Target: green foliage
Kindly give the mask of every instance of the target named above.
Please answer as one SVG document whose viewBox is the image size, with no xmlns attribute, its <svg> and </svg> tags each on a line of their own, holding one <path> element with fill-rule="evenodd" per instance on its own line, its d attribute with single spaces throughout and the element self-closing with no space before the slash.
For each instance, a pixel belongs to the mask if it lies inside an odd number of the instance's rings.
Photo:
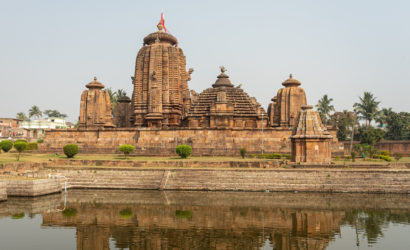
<svg viewBox="0 0 410 250">
<path fill-rule="evenodd" d="M 382 150 L 381 152 L 380 150 L 380 155 L 387 156 L 391 157 L 390 156 L 390 152 L 386 150 Z"/>
<path fill-rule="evenodd" d="M 380 141 L 383 137 L 385 133 L 384 131 L 380 129 L 370 128 L 368 129 L 362 129 L 359 131 L 360 143 L 363 144 L 368 144 L 373 146 L 374 145 Z"/>
<path fill-rule="evenodd" d="M 41 117 L 42 116 L 42 112 L 39 108 L 39 107 L 35 105 L 31 107 L 29 111 L 29 115 L 30 119 L 32 117 L 38 118 L 37 119 Z"/>
<path fill-rule="evenodd" d="M 58 112 L 60 111 L 54 110 L 46 110 L 42 113 L 48 116 L 47 117 L 63 118 L 66 118 L 67 116 L 68 115 Z"/>
<path fill-rule="evenodd" d="M 291 155 L 289 154 L 285 154 L 282 156 L 286 159 L 291 159 Z"/>
<path fill-rule="evenodd" d="M 63 216 L 68 218 L 76 216 L 78 212 L 76 208 L 67 208 L 62 211 Z"/>
<path fill-rule="evenodd" d="M 394 157 L 396 161 L 398 161 L 404 156 L 400 153 L 397 152 L 393 154 L 393 158 Z"/>
<path fill-rule="evenodd" d="M 0 149 L 4 151 L 5 152 L 7 152 L 11 150 L 13 146 L 13 142 L 9 140 L 4 140 L 0 142 Z"/>
<path fill-rule="evenodd" d="M 24 112 L 20 112 L 16 114 L 16 118 L 24 121 L 30 120 L 29 119 Z"/>
<path fill-rule="evenodd" d="M 64 154 L 68 157 L 66 158 L 73 158 L 79 151 L 79 149 L 77 145 L 75 144 L 68 144 L 63 147 Z"/>
<path fill-rule="evenodd" d="M 18 141 L 17 140 L 14 144 L 14 148 L 18 151 L 17 160 L 18 161 L 19 161 L 21 153 L 25 150 L 26 150 L 26 149 L 28 145 L 28 143 L 22 140 Z"/>
<path fill-rule="evenodd" d="M 334 127 L 338 128 L 337 135 L 338 140 L 341 141 L 345 141 L 349 139 L 351 139 L 351 135 L 352 127 L 356 125 L 358 122 L 357 123 L 357 118 L 354 112 L 346 111 L 348 110 L 343 110 L 343 112 L 336 112 L 332 115 L 331 116 L 331 125 Z"/>
<path fill-rule="evenodd" d="M 14 143 L 19 142 L 23 142 L 27 143 L 27 140 L 21 139 L 16 140 Z"/>
<path fill-rule="evenodd" d="M 330 112 L 335 110 L 333 105 L 331 105 L 331 103 L 333 100 L 332 98 L 328 98 L 328 95 L 325 94 L 318 102 L 316 106 L 317 109 L 323 124 L 328 125 L 329 125 L 329 122 Z"/>
<path fill-rule="evenodd" d="M 190 219 L 192 216 L 192 212 L 188 210 L 187 211 L 181 210 L 176 210 L 175 213 L 176 218 L 183 219 Z"/>
<path fill-rule="evenodd" d="M 278 159 L 282 158 L 282 154 L 278 153 L 271 153 L 269 154 L 259 154 L 258 153 L 257 158 L 272 159 Z"/>
<path fill-rule="evenodd" d="M 133 217 L 133 215 L 134 215 L 132 210 L 129 208 L 125 208 L 127 209 L 124 209 L 120 211 L 119 210 L 119 214 L 120 218 L 124 219 L 128 219 Z"/>
<path fill-rule="evenodd" d="M 21 219 L 25 217 L 25 213 L 23 212 L 21 213 L 17 213 L 12 215 L 11 218 L 14 219 Z"/>
<path fill-rule="evenodd" d="M 189 145 L 185 145 L 181 144 L 183 145 L 178 145 L 176 148 L 176 152 L 180 157 L 184 159 L 190 156 L 192 152 L 192 147 Z"/>
<path fill-rule="evenodd" d="M 249 154 L 248 157 L 251 158 L 255 158 L 257 156 L 254 154 Z"/>
<path fill-rule="evenodd" d="M 38 143 L 34 142 L 30 143 L 28 143 L 27 146 L 26 150 L 37 150 L 38 148 Z"/>
<path fill-rule="evenodd" d="M 240 150 L 240 154 L 242 158 L 245 158 L 247 151 L 245 148 L 241 148 Z"/>
<path fill-rule="evenodd" d="M 354 147 L 354 152 L 361 156 L 373 158 L 377 153 L 377 150 L 372 146 L 368 144 L 355 144 Z"/>
<path fill-rule="evenodd" d="M 38 144 L 40 144 L 44 142 L 44 139 L 43 138 L 39 138 L 37 141 Z"/>
<path fill-rule="evenodd" d="M 359 118 L 365 120 L 366 122 L 366 126 L 369 128 L 371 124 L 371 121 L 377 118 L 379 114 L 378 106 L 381 102 L 376 101 L 376 97 L 374 97 L 372 93 L 368 92 L 364 92 L 364 93 L 363 97 L 359 97 L 360 101 L 360 102 L 354 104 L 353 106 L 359 115 Z"/>
<path fill-rule="evenodd" d="M 351 155 L 352 162 L 355 162 L 356 154 L 356 153 L 357 152 L 353 151 L 352 150 Z"/>
<path fill-rule="evenodd" d="M 382 155 L 380 155 L 380 159 L 382 159 L 386 161 L 391 162 L 392 160 L 390 156 Z"/>
<path fill-rule="evenodd" d="M 387 109 L 383 109 L 380 116 L 378 120 L 379 126 L 387 128 L 386 129 L 385 139 L 392 140 L 403 140 L 410 139 L 410 113 L 406 112 L 401 112 L 399 113 L 393 112 L 391 108 Z"/>
<path fill-rule="evenodd" d="M 135 148 L 133 145 L 126 144 L 124 144 L 119 147 L 119 151 L 123 152 L 126 158 L 131 152 L 133 152 Z"/>
</svg>

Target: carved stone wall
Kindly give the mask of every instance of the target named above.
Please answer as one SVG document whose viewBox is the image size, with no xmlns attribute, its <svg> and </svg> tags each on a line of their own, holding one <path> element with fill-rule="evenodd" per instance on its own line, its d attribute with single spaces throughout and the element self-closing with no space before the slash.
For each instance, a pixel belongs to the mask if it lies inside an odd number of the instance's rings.
<svg viewBox="0 0 410 250">
<path fill-rule="evenodd" d="M 124 95 L 118 99 L 118 102 L 114 109 L 113 116 L 114 114 L 114 122 L 116 127 L 119 128 L 123 128 L 132 127 L 134 126 L 132 122 L 132 116 L 133 112 L 130 98 Z"/>
<path fill-rule="evenodd" d="M 297 124 L 291 137 L 292 145 L 292 162 L 313 163 L 330 163 L 332 150 L 331 143 L 333 137 L 330 134 L 322 123 L 319 115 L 317 111 L 312 110 L 313 107 L 309 105 L 304 105 L 298 116 Z"/>
<path fill-rule="evenodd" d="M 114 127 L 111 110 L 111 104 L 110 97 L 107 91 L 103 90 L 104 86 L 103 84 L 97 81 L 96 76 L 93 81 L 86 85 L 88 89 L 83 92 L 81 96 L 80 112 L 79 123 L 79 128 L 101 128 Z"/>
<path fill-rule="evenodd" d="M 159 23 L 157 32 L 149 34 L 144 40 L 144 45 L 138 53 L 136 61 L 135 71 L 135 75 L 133 79 L 134 90 L 133 95 L 134 119 L 134 123 L 136 127 L 148 127 L 179 126 L 185 112 L 189 109 L 190 101 L 190 94 L 187 83 L 190 79 L 190 74 L 192 70 L 186 72 L 186 59 L 181 48 L 177 47 L 177 39 L 170 34 L 163 31 L 163 27 Z"/>
<path fill-rule="evenodd" d="M 268 108 L 270 121 L 270 126 L 293 127 L 296 125 L 297 117 L 299 111 L 303 105 L 306 105 L 306 95 L 304 89 L 298 86 L 302 84 L 291 76 L 290 74 L 290 78 L 281 84 L 286 87 L 279 89 L 276 96 L 272 99 L 273 103 L 270 104 Z"/>
</svg>

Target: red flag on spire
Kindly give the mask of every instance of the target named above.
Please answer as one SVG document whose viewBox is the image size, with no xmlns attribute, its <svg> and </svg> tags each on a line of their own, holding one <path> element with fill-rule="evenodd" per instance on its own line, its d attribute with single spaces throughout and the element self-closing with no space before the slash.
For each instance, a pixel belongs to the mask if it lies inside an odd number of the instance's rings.
<svg viewBox="0 0 410 250">
<path fill-rule="evenodd" d="M 161 12 L 161 19 L 158 24 L 158 25 L 161 24 L 162 25 L 165 32 L 167 32 L 167 30 L 165 26 L 165 22 L 163 12 Z"/>
</svg>

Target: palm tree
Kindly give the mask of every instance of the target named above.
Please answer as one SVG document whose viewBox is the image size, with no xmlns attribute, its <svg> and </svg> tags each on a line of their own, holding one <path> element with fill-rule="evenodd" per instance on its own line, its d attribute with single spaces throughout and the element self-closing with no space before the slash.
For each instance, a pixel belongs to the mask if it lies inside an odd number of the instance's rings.
<svg viewBox="0 0 410 250">
<path fill-rule="evenodd" d="M 335 110 L 333 105 L 331 105 L 331 103 L 333 100 L 332 98 L 328 98 L 328 96 L 326 93 L 318 102 L 318 103 L 316 106 L 317 109 L 322 120 L 324 124 L 328 124 L 329 122 L 330 112 Z"/>
<path fill-rule="evenodd" d="M 37 119 L 41 117 L 42 116 L 42 112 L 39 108 L 39 107 L 35 105 L 31 107 L 29 111 L 29 115 L 30 119 L 32 117 L 38 118 Z"/>
<path fill-rule="evenodd" d="M 359 116 L 359 118 L 366 121 L 366 126 L 369 128 L 371 124 L 371 121 L 377 118 L 379 114 L 378 106 L 381 102 L 376 101 L 376 97 L 374 97 L 372 93 L 368 92 L 364 92 L 364 94 L 363 98 L 359 97 L 360 101 L 359 103 L 355 103 L 353 106 Z"/>
<path fill-rule="evenodd" d="M 20 112 L 16 114 L 16 118 L 21 120 L 25 121 L 29 120 L 25 113 L 24 112 Z"/>
<path fill-rule="evenodd" d="M 126 95 L 126 92 L 122 89 L 118 89 L 114 94 L 116 98 L 117 102 L 120 97 L 121 99 L 121 97 Z"/>
</svg>

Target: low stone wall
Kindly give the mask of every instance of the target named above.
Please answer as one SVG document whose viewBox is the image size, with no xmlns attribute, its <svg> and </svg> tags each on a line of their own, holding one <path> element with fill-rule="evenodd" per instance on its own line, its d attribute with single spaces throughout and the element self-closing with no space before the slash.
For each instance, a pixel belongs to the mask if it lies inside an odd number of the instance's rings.
<svg viewBox="0 0 410 250">
<path fill-rule="evenodd" d="M 28 197 L 37 196 L 61 192 L 61 185 L 59 179 L 6 179 L 2 182 L 5 182 L 7 187 L 7 196 L 26 196 Z"/>
<path fill-rule="evenodd" d="M 52 172 L 59 177 L 67 180 L 68 188 L 101 188 L 124 189 L 144 189 L 177 190 L 250 191 L 293 191 L 316 192 L 346 192 L 385 193 L 410 193 L 410 170 L 406 169 L 394 170 L 363 169 L 359 170 L 345 169 L 296 169 L 244 170 L 176 169 L 133 169 L 72 167 L 45 167 L 44 171 Z"/>
<path fill-rule="evenodd" d="M 7 199 L 7 191 L 6 184 L 5 182 L 0 180 L 0 201 L 8 200 Z"/>
<path fill-rule="evenodd" d="M 47 130 L 44 143 L 39 144 L 39 152 L 57 152 L 62 153 L 63 146 L 70 143 L 78 144 L 82 153 L 118 153 L 118 147 L 122 144 L 131 144 L 135 146 L 134 155 L 140 155 L 163 156 L 175 155 L 175 149 L 178 144 L 188 144 L 193 146 L 193 156 L 239 156 L 239 148 L 246 148 L 249 153 L 273 152 L 278 153 L 290 153 L 290 137 L 292 133 L 292 129 L 282 128 L 246 129 L 206 129 L 182 128 L 166 129 L 144 128 L 120 128 L 116 129 L 85 129 L 81 130 L 73 129 L 63 129 Z M 343 144 L 337 143 L 336 134 L 335 130 L 330 131 L 334 138 L 332 152 L 336 153 L 343 154 Z"/>
<path fill-rule="evenodd" d="M 410 156 L 410 140 L 400 140 L 396 141 L 390 140 L 383 140 L 381 141 L 375 145 L 375 148 L 380 151 L 382 150 L 386 150 L 390 152 L 392 154 L 396 153 L 400 153 L 404 156 Z M 349 141 L 343 141 L 344 147 L 344 154 L 346 155 L 350 155 L 350 148 L 351 142 Z M 354 140 L 353 144 L 358 144 L 359 142 Z"/>
</svg>

